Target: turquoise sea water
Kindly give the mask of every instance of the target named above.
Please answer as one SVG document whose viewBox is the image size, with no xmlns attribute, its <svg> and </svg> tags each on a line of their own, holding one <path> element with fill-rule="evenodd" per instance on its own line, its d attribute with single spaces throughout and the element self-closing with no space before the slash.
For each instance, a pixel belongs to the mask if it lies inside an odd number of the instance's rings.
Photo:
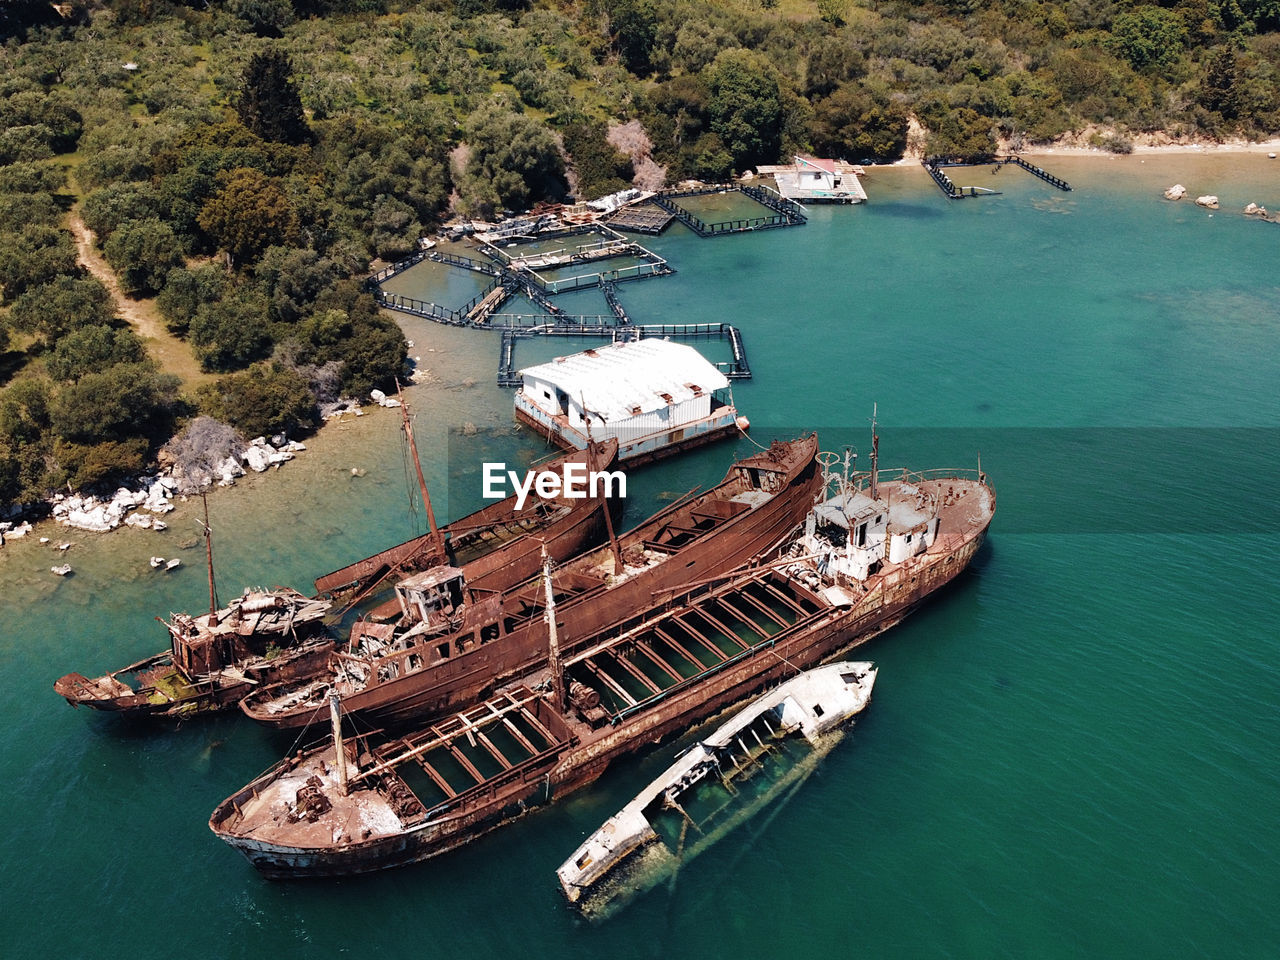
<svg viewBox="0 0 1280 960">
<path fill-rule="evenodd" d="M 1016 170 L 955 170 L 957 184 L 1001 187 L 1002 196 L 947 203 L 919 169 L 874 171 L 866 207 L 815 210 L 807 227 L 701 241 L 677 227 L 651 245 L 680 272 L 619 288 L 636 322 L 733 321 L 743 329 L 755 378 L 733 390 L 757 440 L 817 427 L 827 449 L 866 444 L 871 404 L 878 403 L 885 465 L 968 466 L 980 455 L 1001 499 L 989 540 L 971 572 L 901 626 L 859 651 L 881 667 L 873 706 L 781 815 L 745 828 L 601 927 L 578 922 L 563 904 L 552 871 L 583 838 L 668 762 L 669 746 L 616 766 L 594 787 L 436 861 L 369 878 L 307 884 L 267 883 L 205 826 L 213 806 L 290 747 L 235 715 L 148 734 L 122 730 L 55 697 L 51 681 L 73 668 L 94 675 L 161 648 L 165 632 L 151 618 L 208 602 L 193 510 L 179 509 L 164 534 L 127 530 L 105 537 L 47 528 L 77 572 L 64 580 L 47 572 L 63 556 L 29 538 L 0 548 L 0 769 L 6 826 L 0 841 L 4 957 L 608 956 L 613 957 L 1272 957 L 1279 938 L 1280 669 L 1276 668 L 1280 402 L 1280 289 L 1273 270 L 1280 229 L 1237 214 L 1251 200 L 1280 209 L 1280 162 L 1256 156 L 1043 160 L 1077 189 L 1064 195 Z M 395 414 L 381 411 L 324 430 L 293 465 L 210 498 L 222 595 L 248 584 L 296 584 L 413 533 Z M 494 386 L 497 338 L 410 321 L 405 324 L 430 381 L 411 390 L 424 462 L 441 515 L 456 516 L 479 504 L 478 456 L 528 458 L 540 444 L 509 429 L 511 394 Z M 633 475 L 628 520 L 636 521 L 664 499 L 718 479 L 734 452 L 729 443 Z M 1159 199 L 1172 182 L 1223 198 L 1217 213 Z M 537 362 L 573 345 L 522 342 L 520 362 Z M 149 569 L 148 555 L 182 556 L 185 566 L 166 575 Z M 566 310 L 600 313 L 598 294 L 564 297 Z M 448 431 L 468 422 L 482 430 L 469 442 Z"/>
</svg>

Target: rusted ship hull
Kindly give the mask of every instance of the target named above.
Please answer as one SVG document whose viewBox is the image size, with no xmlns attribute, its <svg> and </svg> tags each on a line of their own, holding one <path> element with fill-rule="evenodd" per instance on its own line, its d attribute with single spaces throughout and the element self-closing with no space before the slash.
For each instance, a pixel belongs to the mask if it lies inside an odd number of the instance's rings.
<svg viewBox="0 0 1280 960">
<path fill-rule="evenodd" d="M 170 649 L 96 679 L 72 672 L 56 680 L 54 690 L 71 704 L 126 718 L 146 719 L 159 718 L 178 719 L 235 708 L 248 692 L 265 685 L 291 681 L 322 669 L 335 649 L 335 640 L 327 633 L 324 619 L 330 608 L 329 601 L 310 598 L 286 587 L 269 590 L 247 590 L 224 608 L 196 617 L 177 613 L 164 623 L 170 635 Z"/>
<path fill-rule="evenodd" d="M 665 556 L 618 582 L 587 573 L 598 565 L 612 569 L 614 560 L 606 547 L 571 564 L 558 576 L 557 588 L 566 590 L 566 599 L 557 602 L 558 622 L 566 638 L 590 636 L 648 606 L 663 592 L 703 578 L 717 576 L 753 560 L 782 542 L 804 519 L 822 488 L 822 479 L 816 463 L 817 441 L 813 435 L 782 446 L 787 454 L 778 489 L 767 496 L 750 486 L 760 482 L 760 468 L 740 466 L 761 460 L 749 457 L 730 471 L 757 471 L 749 480 L 726 481 L 709 492 L 670 507 L 623 537 L 623 554 L 635 549 Z M 503 632 L 492 642 L 444 638 L 445 655 L 424 670 L 412 667 L 408 650 L 386 668 L 393 675 L 353 692 L 343 691 L 343 709 L 380 726 L 400 727 L 445 713 L 476 699 L 546 662 L 549 629 L 538 611 L 540 586 L 523 586 L 525 617 L 503 617 L 497 626 Z M 276 690 L 264 690 L 241 704 L 246 715 L 276 729 L 296 729 L 308 725 L 324 707 L 322 702 L 274 713 L 265 705 Z M 720 491 L 725 488 L 746 499 L 733 500 Z"/>
<path fill-rule="evenodd" d="M 262 685 L 289 681 L 313 674 L 325 664 L 336 647 L 332 637 L 318 637 L 285 655 L 247 667 L 238 675 L 225 672 L 189 681 L 173 664 L 171 653 L 162 653 L 101 678 L 91 679 L 77 673 L 67 675 L 55 682 L 55 691 L 73 706 L 85 706 L 101 712 L 139 720 L 182 719 L 236 708 L 244 697 Z M 119 681 L 121 677 L 135 679 L 137 688 Z"/>
<path fill-rule="evenodd" d="M 390 577 L 444 563 L 466 565 L 472 585 L 499 591 L 537 574 L 543 542 L 556 560 L 567 559 L 603 541 L 607 533 L 603 510 L 608 506 L 615 522 L 620 519 L 624 505 L 618 498 L 585 498 L 571 503 L 568 509 L 554 512 L 532 506 L 526 511 L 517 510 L 514 495 L 441 527 L 446 555 L 439 554 L 432 534 L 425 534 L 315 579 L 316 595 L 346 597 L 366 595 Z M 539 469 L 559 471 L 570 462 L 584 464 L 589 472 L 610 470 L 618 454 L 616 440 L 596 444 L 592 450 L 576 451 L 544 463 Z"/>
<path fill-rule="evenodd" d="M 895 624 L 965 570 L 983 542 L 991 512 L 979 526 L 946 532 L 929 552 L 903 562 L 858 592 L 813 589 L 783 569 L 786 559 L 694 588 L 567 651 L 566 674 L 593 675 L 611 690 L 612 703 L 590 717 L 584 712 L 565 717 L 567 733 L 537 764 L 516 775 L 485 781 L 408 818 L 400 830 L 350 843 L 299 844 L 270 842 L 241 829 L 239 807 L 278 777 L 278 770 L 263 776 L 217 808 L 210 827 L 266 875 L 278 878 L 320 877 L 371 871 L 427 859 L 455 848 L 541 804 L 570 793 L 596 780 L 614 760 L 677 734 L 801 670 L 863 644 Z M 641 671 L 637 651 L 669 673 L 664 685 L 653 680 L 656 670 Z M 688 675 L 673 666 L 675 648 L 700 667 Z M 305 762 L 321 764 L 328 747 L 312 751 Z M 729 610 L 741 620 L 725 629 Z M 714 641 L 709 622 L 722 630 Z M 660 654 L 651 636 L 666 644 Z M 695 638 L 705 649 L 695 656 Z M 408 737 L 398 742 L 412 746 L 416 739 Z M 425 759 L 421 764 L 438 780 Z M 603 668 L 612 657 L 612 672 Z"/>
</svg>

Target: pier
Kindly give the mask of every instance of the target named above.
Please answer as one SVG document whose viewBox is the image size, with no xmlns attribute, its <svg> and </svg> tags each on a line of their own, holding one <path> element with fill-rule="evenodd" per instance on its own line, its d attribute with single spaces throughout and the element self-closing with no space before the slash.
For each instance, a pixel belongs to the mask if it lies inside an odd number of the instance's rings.
<svg viewBox="0 0 1280 960">
<path fill-rule="evenodd" d="M 957 187 L 942 168 L 947 167 L 974 166 L 995 166 L 997 173 L 1002 165 L 1016 166 L 1062 191 L 1071 191 L 1072 187 L 1068 182 L 1051 174 L 1039 167 L 1028 163 L 1019 156 L 1012 155 L 971 161 L 959 160 L 947 160 L 940 158 L 926 158 L 921 161 L 924 168 L 939 188 L 948 199 L 959 199 L 973 196 L 996 195 L 1002 192 L 993 189 L 974 186 Z"/>
</svg>

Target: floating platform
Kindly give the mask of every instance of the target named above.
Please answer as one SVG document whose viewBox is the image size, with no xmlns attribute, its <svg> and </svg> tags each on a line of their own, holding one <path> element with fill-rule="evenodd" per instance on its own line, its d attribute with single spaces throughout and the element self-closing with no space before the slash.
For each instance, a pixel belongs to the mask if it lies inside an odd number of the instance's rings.
<svg viewBox="0 0 1280 960">
<path fill-rule="evenodd" d="M 664 191 L 651 198 L 651 202 L 670 213 L 702 238 L 721 236 L 737 233 L 802 225 L 807 222 L 807 217 L 799 204 L 766 187 L 731 184 L 721 184 L 680 191 Z M 771 212 L 762 216 L 733 218 L 728 220 L 708 223 L 698 217 L 680 201 L 688 198 L 739 192 Z"/>
<path fill-rule="evenodd" d="M 1002 191 L 974 186 L 957 187 L 942 168 L 946 167 L 975 166 L 994 166 L 997 172 L 1005 164 L 1019 167 L 1041 180 L 1065 192 L 1071 191 L 1072 187 L 1068 182 L 1051 174 L 1039 167 L 1028 163 L 1015 155 L 970 161 L 958 160 L 948 160 L 941 158 L 927 158 L 921 161 L 923 167 L 949 200 L 975 196 L 996 195 Z"/>
<path fill-rule="evenodd" d="M 604 220 L 612 229 L 647 235 L 659 235 L 676 219 L 675 214 L 664 208 L 652 203 L 643 203 L 621 208 Z"/>
</svg>

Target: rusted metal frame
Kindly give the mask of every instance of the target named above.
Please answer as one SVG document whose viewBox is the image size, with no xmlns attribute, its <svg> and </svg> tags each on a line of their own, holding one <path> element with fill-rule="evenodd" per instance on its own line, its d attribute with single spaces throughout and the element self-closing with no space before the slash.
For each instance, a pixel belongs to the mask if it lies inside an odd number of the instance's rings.
<svg viewBox="0 0 1280 960">
<path fill-rule="evenodd" d="M 667 675 L 677 682 L 683 678 L 679 674 L 672 666 L 646 643 L 641 640 L 636 640 L 635 646 Z"/>
<path fill-rule="evenodd" d="M 428 763 L 424 757 L 420 756 L 415 758 L 415 762 L 423 769 L 431 780 L 445 793 L 446 797 L 451 799 L 456 796 L 458 792 Z"/>
<path fill-rule="evenodd" d="M 489 715 L 499 719 L 517 741 L 532 754 L 539 752 L 533 744 L 506 715 L 498 712 L 491 701 L 487 701 L 484 706 L 489 711 Z"/>
<path fill-rule="evenodd" d="M 785 605 L 796 611 L 798 615 L 805 616 L 810 613 L 793 598 L 777 588 L 766 580 L 761 580 L 759 583 L 765 591 L 771 594 Z"/>
<path fill-rule="evenodd" d="M 777 613 L 762 603 L 745 590 L 735 594 L 735 599 L 741 600 L 750 605 L 760 613 L 777 624 L 780 628 L 784 629 L 789 625 L 785 619 Z"/>
<path fill-rule="evenodd" d="M 476 730 L 474 734 L 480 743 L 499 763 L 504 769 L 510 769 L 513 765 L 481 730 Z"/>
<path fill-rule="evenodd" d="M 701 661 L 680 643 L 665 632 L 655 627 L 653 632 L 674 648 L 678 652 L 698 668 L 699 671 L 705 668 Z M 719 661 L 724 659 L 724 655 L 720 650 L 712 651 Z"/>
<path fill-rule="evenodd" d="M 728 627 L 712 615 L 703 607 L 699 606 L 695 608 L 696 613 L 708 621 L 728 639 L 743 649 L 749 646 Z"/>
<path fill-rule="evenodd" d="M 522 707 L 519 711 L 520 715 L 532 726 L 536 729 L 541 736 L 545 739 L 549 746 L 562 742 L 560 737 L 552 733 L 552 731 L 541 722 L 531 710 Z"/>
<path fill-rule="evenodd" d="M 661 688 L 624 655 L 619 650 L 609 651 L 613 661 L 617 662 L 625 671 L 641 683 L 651 694 L 660 692 Z"/>
<path fill-rule="evenodd" d="M 588 660 L 583 662 L 593 675 L 606 685 L 626 703 L 631 706 L 635 706 L 639 702 L 598 666 L 593 662 Z"/>
<path fill-rule="evenodd" d="M 443 745 L 449 752 L 468 773 L 473 776 L 477 783 L 482 783 L 487 779 L 455 744 L 450 740 Z"/>
<path fill-rule="evenodd" d="M 671 618 L 674 622 L 678 624 L 705 648 L 723 661 L 728 655 L 722 650 L 714 644 L 693 626 L 682 619 L 679 614 Z"/>
<path fill-rule="evenodd" d="M 570 741 L 553 740 L 548 748 L 488 780 L 475 785 L 459 793 L 454 797 L 427 810 L 425 818 L 455 808 L 463 808 L 475 798 L 488 794 L 496 794 L 499 789 L 525 776 L 526 772 L 552 761 L 570 745 Z"/>
<path fill-rule="evenodd" d="M 729 602 L 729 594 L 720 594 L 713 598 L 722 607 L 733 617 L 754 633 L 762 637 L 770 635 L 770 631 L 766 630 L 758 623 Z"/>
<path fill-rule="evenodd" d="M 437 727 L 432 727 L 427 730 L 429 735 L 418 742 L 403 738 L 395 742 L 406 744 L 406 751 L 398 755 L 388 755 L 384 747 L 376 753 L 381 761 L 370 769 L 359 774 L 359 779 L 367 779 L 399 765 L 423 754 L 447 741 L 447 738 L 440 735 Z M 523 698 L 518 700 L 509 692 L 502 694 L 507 703 L 503 708 L 493 707 L 490 702 L 472 712 L 480 712 L 483 716 L 486 708 L 499 718 L 508 712 L 519 710 L 523 713 L 526 704 L 537 698 L 526 686 L 521 692 Z"/>
</svg>

